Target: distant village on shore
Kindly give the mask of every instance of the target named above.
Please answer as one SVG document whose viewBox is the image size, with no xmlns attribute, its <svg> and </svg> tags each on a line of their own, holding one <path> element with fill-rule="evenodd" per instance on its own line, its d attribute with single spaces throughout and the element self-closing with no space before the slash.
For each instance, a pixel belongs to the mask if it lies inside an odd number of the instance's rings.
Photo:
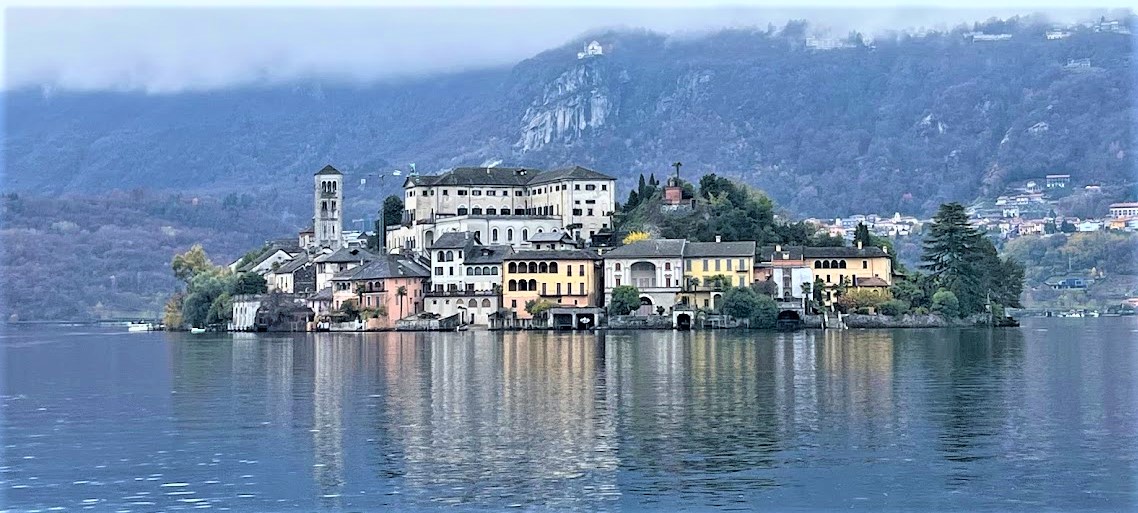
<svg viewBox="0 0 1138 513">
<path fill-rule="evenodd" d="M 386 226 L 381 248 L 368 249 L 368 234 L 343 231 L 344 176 L 330 165 L 313 175 L 313 224 L 294 239 L 273 241 L 257 254 L 229 265 L 231 272 L 264 276 L 266 293 L 233 296 L 230 330 L 438 330 L 474 326 L 495 329 L 592 329 L 600 326 L 668 328 L 731 327 L 741 322 L 721 312 L 728 289 L 765 283 L 778 306 L 777 319 L 791 326 L 834 324 L 827 315 L 839 289 L 887 291 L 894 281 L 894 267 L 886 248 L 859 245 L 851 247 L 758 246 L 755 241 L 694 242 L 682 239 L 654 239 L 639 233 L 625 240 L 614 240 L 616 178 L 579 166 L 545 171 L 510 167 L 460 167 L 438 175 L 411 175 L 405 178 L 400 222 Z M 693 201 L 673 176 L 664 187 L 662 209 L 684 209 Z M 892 220 L 863 219 L 887 233 L 908 232 L 921 222 L 897 216 Z M 840 233 L 847 220 L 823 228 Z"/>
</svg>

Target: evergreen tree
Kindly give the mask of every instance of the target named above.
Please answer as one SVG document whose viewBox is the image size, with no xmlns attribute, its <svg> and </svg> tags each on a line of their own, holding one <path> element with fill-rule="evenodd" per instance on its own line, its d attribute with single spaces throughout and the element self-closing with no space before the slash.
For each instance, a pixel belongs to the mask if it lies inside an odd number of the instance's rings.
<svg viewBox="0 0 1138 513">
<path fill-rule="evenodd" d="M 870 233 L 867 226 L 863 223 L 859 222 L 855 229 L 854 242 L 855 247 L 860 242 L 865 247 L 869 247 L 873 245 Z"/>
<path fill-rule="evenodd" d="M 983 300 L 982 287 L 977 261 L 981 255 L 984 236 L 970 224 L 968 216 L 962 204 L 954 203 L 943 204 L 935 216 L 924 242 L 924 253 L 921 268 L 927 270 L 938 287 L 952 292 L 958 300 L 961 310 L 967 313 L 978 311 Z"/>
</svg>

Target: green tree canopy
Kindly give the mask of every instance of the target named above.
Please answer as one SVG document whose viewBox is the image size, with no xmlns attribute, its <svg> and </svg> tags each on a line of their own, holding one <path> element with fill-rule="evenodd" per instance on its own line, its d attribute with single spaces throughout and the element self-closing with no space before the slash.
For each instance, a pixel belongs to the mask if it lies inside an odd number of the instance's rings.
<svg viewBox="0 0 1138 513">
<path fill-rule="evenodd" d="M 189 283 L 194 277 L 203 272 L 213 268 L 213 265 L 201 244 L 194 244 L 188 251 L 174 256 L 171 266 L 175 276 L 184 282 Z"/>
<path fill-rule="evenodd" d="M 613 289 L 612 294 L 612 299 L 609 306 L 609 312 L 614 315 L 627 315 L 640 307 L 640 293 L 637 287 L 629 285 L 621 285 Z"/>
</svg>

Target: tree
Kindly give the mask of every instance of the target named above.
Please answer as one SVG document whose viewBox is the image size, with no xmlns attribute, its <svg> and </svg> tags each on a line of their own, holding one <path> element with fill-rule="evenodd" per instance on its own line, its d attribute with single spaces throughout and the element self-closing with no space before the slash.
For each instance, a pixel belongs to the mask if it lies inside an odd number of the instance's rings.
<svg viewBox="0 0 1138 513">
<path fill-rule="evenodd" d="M 553 307 L 553 303 L 544 299 L 536 299 L 534 300 L 530 300 L 525 303 L 525 309 L 532 317 L 536 321 L 545 321 L 549 310 Z"/>
<path fill-rule="evenodd" d="M 183 282 L 188 283 L 196 276 L 201 273 L 214 267 L 201 244 L 194 244 L 189 250 L 184 253 L 175 255 L 172 261 L 171 266 L 175 276 Z"/>
<path fill-rule="evenodd" d="M 184 325 L 184 320 L 182 315 L 183 301 L 184 296 L 182 292 L 177 292 L 169 298 L 164 307 L 163 322 L 167 329 L 181 329 Z"/>
<path fill-rule="evenodd" d="M 621 242 L 625 245 L 632 244 L 632 243 L 644 240 L 648 240 L 652 237 L 648 232 L 640 231 L 633 231 L 628 234 Z"/>
<path fill-rule="evenodd" d="M 396 225 L 402 223 L 402 217 L 405 206 L 402 198 L 396 195 L 389 195 L 384 200 L 381 212 L 381 217 L 384 227 Z M 378 230 L 380 234 L 385 230 Z"/>
<path fill-rule="evenodd" d="M 873 244 L 870 233 L 867 226 L 863 223 L 859 222 L 855 229 L 854 244 L 856 247 L 860 242 L 863 247 L 871 247 Z"/>
<path fill-rule="evenodd" d="M 981 278 L 977 263 L 981 255 L 984 237 L 970 222 L 963 206 L 958 203 L 950 203 L 941 206 L 934 218 L 924 243 L 924 251 L 922 269 L 927 269 L 937 286 L 953 293 L 963 311 L 970 312 L 977 311 L 982 303 Z"/>
<path fill-rule="evenodd" d="M 758 282 L 752 285 L 758 293 L 770 297 L 774 297 L 778 292 L 778 287 L 773 279 L 769 278 Z"/>
<path fill-rule="evenodd" d="M 358 305 L 354 299 L 349 299 L 342 302 L 338 311 L 339 314 L 350 320 L 359 320 L 361 312 Z"/>
<path fill-rule="evenodd" d="M 777 324 L 778 307 L 776 302 L 768 296 L 762 295 L 752 287 L 729 287 L 723 296 L 722 311 L 731 317 L 739 320 L 748 319 L 750 327 L 763 329 L 772 328 Z"/>
<path fill-rule="evenodd" d="M 750 318 L 750 322 L 749 327 L 757 329 L 768 329 L 776 327 L 779 310 L 776 302 L 769 297 L 763 296 L 758 296 L 757 302 Z"/>
<path fill-rule="evenodd" d="M 254 294 L 262 294 L 267 293 L 267 283 L 265 279 L 262 275 L 252 272 L 247 272 L 240 275 L 235 281 L 233 289 L 231 292 L 233 295 Z"/>
<path fill-rule="evenodd" d="M 640 293 L 637 287 L 629 285 L 621 285 L 613 289 L 609 309 L 610 314 L 615 315 L 627 315 L 640 307 Z"/>
<path fill-rule="evenodd" d="M 882 315 L 893 316 L 899 316 L 908 312 L 910 308 L 910 304 L 908 302 L 895 299 L 894 299 L 883 302 L 878 305 L 878 310 Z"/>
<path fill-rule="evenodd" d="M 960 316 L 960 305 L 957 297 L 953 292 L 944 289 L 940 289 L 932 296 L 932 311 L 939 313 L 947 318 L 955 318 Z"/>
<path fill-rule="evenodd" d="M 663 315 L 667 309 L 663 306 L 661 305 L 656 307 L 656 311 L 657 315 Z"/>
</svg>

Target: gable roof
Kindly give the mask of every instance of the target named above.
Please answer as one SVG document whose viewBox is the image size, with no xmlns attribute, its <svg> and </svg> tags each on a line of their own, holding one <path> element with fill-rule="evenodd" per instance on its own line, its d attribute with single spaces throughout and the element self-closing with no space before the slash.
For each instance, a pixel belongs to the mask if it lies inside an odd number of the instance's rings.
<svg viewBox="0 0 1138 513">
<path fill-rule="evenodd" d="M 310 263 L 308 255 L 306 253 L 302 253 L 291 260 L 285 262 L 272 273 L 279 274 L 287 274 L 292 273 Z"/>
<path fill-rule="evenodd" d="M 257 267 L 273 256 L 280 252 L 284 252 L 287 255 L 291 256 L 297 253 L 299 250 L 290 251 L 287 249 L 274 244 L 269 246 L 255 258 L 247 262 L 235 270 L 238 272 L 247 272 Z"/>
<path fill-rule="evenodd" d="M 779 246 L 776 251 L 776 246 L 762 246 L 759 250 L 757 261 L 769 262 L 773 260 L 803 260 L 803 246 Z M 786 254 L 786 258 L 783 258 L 783 254 Z"/>
<path fill-rule="evenodd" d="M 756 242 L 752 241 L 735 241 L 733 242 L 688 242 L 682 255 L 686 258 L 691 257 L 755 257 Z"/>
<path fill-rule="evenodd" d="M 649 239 L 635 242 L 615 248 L 605 253 L 604 258 L 654 258 L 683 257 L 686 239 Z"/>
<path fill-rule="evenodd" d="M 465 248 L 469 245 L 476 244 L 477 240 L 473 234 L 469 232 L 445 232 L 429 247 L 432 249 L 460 249 Z"/>
<path fill-rule="evenodd" d="M 550 171 L 520 167 L 457 167 L 439 175 L 424 175 L 409 177 L 404 181 L 404 186 L 439 186 L 443 185 L 458 186 L 522 186 L 570 179 L 579 180 L 615 180 L 615 178 L 581 166 L 574 166 Z"/>
<path fill-rule="evenodd" d="M 890 285 L 883 279 L 877 276 L 860 278 L 855 276 L 855 287 L 887 287 Z"/>
<path fill-rule="evenodd" d="M 477 247 L 469 250 L 463 264 L 479 264 L 483 265 L 490 264 L 500 264 L 507 256 L 514 252 L 511 246 L 505 246 L 489 246 Z"/>
<path fill-rule="evenodd" d="M 599 260 L 600 256 L 592 250 L 573 249 L 571 250 L 529 250 L 517 252 L 506 256 L 503 260 Z"/>
<path fill-rule="evenodd" d="M 331 165 L 325 165 L 322 169 L 315 173 L 315 175 L 342 175 L 342 173 Z"/>
<path fill-rule="evenodd" d="M 528 183 L 529 184 L 538 184 L 567 179 L 578 180 L 615 180 L 615 178 L 585 167 L 579 166 L 574 166 L 533 174 Z"/>
<path fill-rule="evenodd" d="M 876 247 L 865 247 L 861 248 L 853 247 L 804 247 L 802 251 L 805 258 L 869 258 L 888 257 L 888 255 L 882 248 Z"/>
<path fill-rule="evenodd" d="M 365 249 L 358 248 L 343 247 L 330 254 L 324 254 L 314 258 L 313 262 L 320 263 L 336 263 L 365 262 L 373 260 L 379 256 Z"/>
<path fill-rule="evenodd" d="M 572 239 L 566 232 L 555 232 L 552 231 L 548 232 L 544 232 L 532 234 L 526 242 L 559 242 L 565 239 L 572 243 Z"/>
<path fill-rule="evenodd" d="M 426 278 L 430 276 L 428 269 L 410 259 L 394 255 L 382 255 L 367 263 L 335 274 L 331 279 L 336 281 L 351 280 L 369 280 L 408 277 Z"/>
</svg>

